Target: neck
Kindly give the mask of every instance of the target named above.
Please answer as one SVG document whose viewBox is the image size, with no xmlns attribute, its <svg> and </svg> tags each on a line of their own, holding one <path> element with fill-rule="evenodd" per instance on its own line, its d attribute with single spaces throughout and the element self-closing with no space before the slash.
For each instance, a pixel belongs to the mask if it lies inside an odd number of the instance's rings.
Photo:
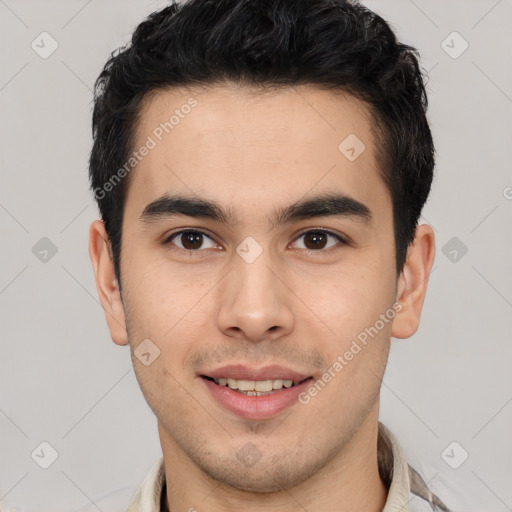
<svg viewBox="0 0 512 512">
<path fill-rule="evenodd" d="M 159 431 L 163 452 L 166 477 L 167 499 L 162 512 L 173 512 L 181 510 L 217 512 L 227 512 L 243 510 L 250 512 L 264 512 L 270 509 L 282 512 L 295 512 L 300 509 L 310 512 L 347 512 L 355 510 L 364 510 L 368 512 L 381 512 L 384 508 L 387 496 L 387 489 L 379 475 L 377 452 L 378 424 L 378 409 L 377 416 L 370 414 L 348 443 L 324 466 L 312 476 L 298 485 L 280 491 L 263 493 L 243 491 L 213 479 L 199 468 L 179 447 L 159 422 Z"/>
</svg>

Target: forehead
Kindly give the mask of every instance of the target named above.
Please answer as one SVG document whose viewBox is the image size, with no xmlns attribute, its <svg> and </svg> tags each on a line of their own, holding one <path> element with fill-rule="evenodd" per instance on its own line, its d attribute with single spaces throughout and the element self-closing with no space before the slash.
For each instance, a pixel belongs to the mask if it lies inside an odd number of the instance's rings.
<svg viewBox="0 0 512 512">
<path fill-rule="evenodd" d="M 136 129 L 134 150 L 150 146 L 132 172 L 127 201 L 136 201 L 140 208 L 163 193 L 176 191 L 207 196 L 212 194 L 234 204 L 258 197 L 303 196 L 313 189 L 320 193 L 335 188 L 367 200 L 372 191 L 385 191 L 379 175 L 371 117 L 368 107 L 361 101 L 348 94 L 323 90 L 311 86 L 283 87 L 272 90 L 227 83 L 206 88 L 194 87 L 171 88 L 152 92 L 144 98 Z M 248 192 L 242 201 L 243 191 Z"/>
<path fill-rule="evenodd" d="M 136 130 L 137 141 L 143 142 L 144 137 L 151 133 L 157 138 L 172 134 L 175 139 L 180 139 L 180 131 L 192 131 L 201 139 L 221 141 L 223 136 L 229 133 L 231 142 L 247 142 L 251 140 L 256 144 L 266 145 L 279 143 L 283 145 L 302 142 L 309 146 L 317 146 L 319 139 L 337 140 L 348 130 L 364 139 L 370 146 L 374 143 L 371 128 L 373 121 L 367 105 L 350 94 L 341 91 L 323 90 L 311 85 L 288 87 L 269 87 L 243 86 L 227 82 L 221 85 L 205 87 L 177 87 L 151 91 L 143 98 Z"/>
</svg>

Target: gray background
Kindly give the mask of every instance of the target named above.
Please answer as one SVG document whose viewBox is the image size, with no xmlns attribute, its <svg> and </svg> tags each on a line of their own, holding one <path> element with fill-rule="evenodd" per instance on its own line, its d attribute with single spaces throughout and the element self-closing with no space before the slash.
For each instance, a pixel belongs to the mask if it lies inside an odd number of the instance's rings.
<svg viewBox="0 0 512 512">
<path fill-rule="evenodd" d="M 132 368 L 128 348 L 113 345 L 97 297 L 87 246 L 89 225 L 98 215 L 87 180 L 93 83 L 112 49 L 128 41 L 130 33 L 147 14 L 165 5 L 163 1 L 122 1 L 78 0 L 56 1 L 0 0 L 0 120 L 0 220 L 1 230 L 0 275 L 1 351 L 0 363 L 0 500 L 11 508 L 30 511 L 122 510 L 161 453 L 154 417 L 141 395 Z M 512 389 L 510 320 L 512 311 L 512 175 L 511 168 L 512 60 L 510 28 L 512 5 L 511 0 L 389 0 L 364 2 L 385 17 L 403 40 L 421 50 L 423 68 L 429 72 L 429 116 L 437 147 L 437 177 L 423 218 L 437 230 L 437 255 L 419 331 L 411 340 L 394 340 L 382 391 L 381 419 L 397 435 L 409 460 L 456 511 L 512 511 Z M 49 50 L 50 40 L 40 43 L 43 30 L 58 42 L 58 49 L 45 60 L 31 48 L 32 40 Z M 46 440 L 59 454 L 48 470 L 39 467 L 52 451 L 39 445 Z M 58 252 L 40 252 L 47 246 L 50 239 Z"/>
</svg>

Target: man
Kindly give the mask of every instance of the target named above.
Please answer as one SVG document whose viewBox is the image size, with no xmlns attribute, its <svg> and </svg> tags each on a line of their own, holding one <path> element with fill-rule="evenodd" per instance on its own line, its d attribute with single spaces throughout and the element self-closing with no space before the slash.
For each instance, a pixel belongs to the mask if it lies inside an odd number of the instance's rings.
<svg viewBox="0 0 512 512">
<path fill-rule="evenodd" d="M 425 114 L 426 96 L 414 49 L 398 42 L 385 20 L 356 3 L 339 0 L 190 0 L 153 13 L 135 31 L 131 45 L 111 57 L 97 81 L 93 119 L 94 144 L 90 160 L 90 181 L 103 218 L 90 228 L 90 252 L 98 291 L 114 343 L 130 346 L 135 372 L 143 394 L 157 418 L 163 454 L 143 483 L 128 508 L 129 512 L 261 510 L 362 512 L 448 509 L 407 463 L 396 438 L 378 419 L 380 387 L 392 338 L 408 338 L 417 330 L 435 250 L 433 229 L 417 222 L 430 190 L 434 165 L 434 147 Z"/>
</svg>

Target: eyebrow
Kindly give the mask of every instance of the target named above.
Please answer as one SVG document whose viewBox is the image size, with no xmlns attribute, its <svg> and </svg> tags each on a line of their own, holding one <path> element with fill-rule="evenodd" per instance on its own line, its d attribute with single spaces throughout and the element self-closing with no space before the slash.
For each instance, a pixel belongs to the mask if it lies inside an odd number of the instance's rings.
<svg viewBox="0 0 512 512">
<path fill-rule="evenodd" d="M 351 197 L 343 194 L 325 193 L 306 199 L 300 200 L 288 206 L 275 209 L 268 220 L 272 228 L 296 221 L 327 216 L 332 216 L 348 218 L 368 224 L 372 222 L 372 212 L 366 205 Z M 150 224 L 165 218 L 176 216 L 185 216 L 216 221 L 231 226 L 239 223 L 232 208 L 224 208 L 214 201 L 201 198 L 182 195 L 171 195 L 166 194 L 147 205 L 139 218 L 143 223 Z"/>
</svg>

